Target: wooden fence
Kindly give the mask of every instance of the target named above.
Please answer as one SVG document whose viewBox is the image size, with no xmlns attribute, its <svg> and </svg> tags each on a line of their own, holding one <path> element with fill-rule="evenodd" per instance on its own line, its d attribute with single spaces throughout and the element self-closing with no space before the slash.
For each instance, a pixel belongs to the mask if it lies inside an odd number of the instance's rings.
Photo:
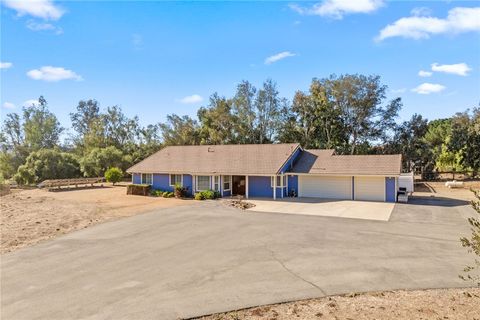
<svg viewBox="0 0 480 320">
<path fill-rule="evenodd" d="M 105 181 L 105 178 L 101 177 L 96 177 L 94 178 L 85 178 L 65 179 L 45 180 L 38 184 L 38 187 L 43 188 L 47 188 L 48 190 L 56 188 L 56 189 L 60 189 L 62 187 L 71 187 L 76 186 L 74 187 L 83 186 L 92 186 L 96 183 L 100 183 Z"/>
</svg>

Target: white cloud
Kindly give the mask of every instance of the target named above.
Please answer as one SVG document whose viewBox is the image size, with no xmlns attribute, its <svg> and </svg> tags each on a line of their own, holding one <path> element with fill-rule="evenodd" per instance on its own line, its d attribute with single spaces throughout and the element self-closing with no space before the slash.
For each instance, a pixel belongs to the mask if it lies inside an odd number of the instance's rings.
<svg viewBox="0 0 480 320">
<path fill-rule="evenodd" d="M 423 77 L 428 77 L 432 76 L 433 73 L 429 71 L 420 70 L 418 73 L 418 76 Z"/>
<path fill-rule="evenodd" d="M 39 23 L 35 21 L 31 20 L 29 20 L 26 24 L 27 28 L 33 31 L 51 31 L 58 35 L 63 33 L 63 29 L 54 25 L 50 23 Z"/>
<path fill-rule="evenodd" d="M 290 57 L 296 56 L 296 54 L 289 51 L 284 51 L 277 54 L 267 57 L 264 62 L 266 64 L 271 64 L 283 59 Z"/>
<path fill-rule="evenodd" d="M 56 20 L 60 19 L 65 12 L 63 9 L 53 4 L 53 1 L 49 0 L 3 0 L 2 3 L 7 7 L 12 9 L 16 11 L 19 16 L 29 15 L 34 17 L 41 18 L 47 20 Z"/>
<path fill-rule="evenodd" d="M 426 83 L 424 83 L 411 90 L 419 94 L 425 94 L 425 95 L 433 93 L 437 93 L 442 91 L 446 89 L 446 87 L 442 85 L 438 84 Z"/>
<path fill-rule="evenodd" d="M 203 101 L 203 97 L 197 94 L 194 94 L 189 96 L 183 97 L 184 98 L 177 100 L 181 103 L 186 104 L 190 104 L 199 103 Z"/>
<path fill-rule="evenodd" d="M 37 106 L 39 106 L 40 105 L 38 99 L 32 99 L 25 101 L 23 104 L 24 107 Z"/>
<path fill-rule="evenodd" d="M 58 81 L 71 79 L 79 81 L 83 80 L 83 78 L 71 70 L 65 69 L 62 67 L 44 66 L 39 69 L 35 69 L 27 72 L 27 76 L 35 80 L 42 80 L 50 82 L 54 82 Z"/>
<path fill-rule="evenodd" d="M 452 64 L 448 65 L 447 64 L 441 65 L 437 63 L 434 63 L 431 65 L 432 71 L 439 72 L 441 72 L 463 76 L 467 76 L 469 71 L 471 71 L 471 68 L 465 63 Z M 480 21 L 480 16 L 479 19 Z"/>
<path fill-rule="evenodd" d="M 0 62 L 0 69 L 8 69 L 12 67 L 13 65 L 13 63 L 9 62 Z"/>
<path fill-rule="evenodd" d="M 405 88 L 400 88 L 398 89 L 391 89 L 390 91 L 393 93 L 404 93 L 408 90 Z"/>
<path fill-rule="evenodd" d="M 132 43 L 134 50 L 139 50 L 143 49 L 143 39 L 142 35 L 138 34 L 133 34 L 132 37 Z"/>
<path fill-rule="evenodd" d="M 16 107 L 15 104 L 14 104 L 10 102 L 4 102 L 3 107 L 3 108 L 10 109 L 14 109 Z"/>
<path fill-rule="evenodd" d="M 428 16 L 420 16 L 414 15 L 410 17 L 404 17 L 385 27 L 376 38 L 376 41 L 380 41 L 392 37 L 399 37 L 417 39 L 426 39 L 435 34 L 455 34 L 476 31 L 480 31 L 480 7 L 475 8 L 457 7 L 448 11 L 448 16 L 444 19 Z"/>
<path fill-rule="evenodd" d="M 289 5 L 290 8 L 300 14 L 307 15 L 313 15 L 326 16 L 331 17 L 335 19 L 342 19 L 344 15 L 350 14 L 361 13 L 370 13 L 375 11 L 380 8 L 383 4 L 383 0 L 325 0 L 321 2 L 316 4 L 311 7 L 302 7 L 296 4 Z"/>
</svg>

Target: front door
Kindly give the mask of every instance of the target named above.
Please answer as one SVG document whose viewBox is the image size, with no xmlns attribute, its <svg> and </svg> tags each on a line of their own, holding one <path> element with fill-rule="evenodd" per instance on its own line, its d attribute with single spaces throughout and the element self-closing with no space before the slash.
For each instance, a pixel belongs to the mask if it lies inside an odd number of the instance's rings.
<svg viewBox="0 0 480 320">
<path fill-rule="evenodd" d="M 245 195 L 246 187 L 246 180 L 245 176 L 232 176 L 232 195 Z"/>
</svg>

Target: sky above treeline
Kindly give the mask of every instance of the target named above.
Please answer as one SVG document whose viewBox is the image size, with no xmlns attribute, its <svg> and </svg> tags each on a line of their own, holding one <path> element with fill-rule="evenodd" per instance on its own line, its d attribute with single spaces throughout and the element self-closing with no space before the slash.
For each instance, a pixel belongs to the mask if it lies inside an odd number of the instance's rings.
<svg viewBox="0 0 480 320">
<path fill-rule="evenodd" d="M 281 95 L 291 100 L 296 90 L 307 91 L 312 79 L 348 73 L 377 74 L 388 87 L 388 98 L 401 97 L 404 105 L 399 121 L 408 119 L 416 112 L 430 119 L 446 117 L 479 105 L 480 99 L 480 2 L 440 1 L 436 2 L 363 0 L 307 2 L 303 1 L 257 2 L 223 2 L 101 1 L 1 0 L 1 114 L 21 111 L 22 107 L 43 95 L 64 127 L 70 127 L 69 113 L 73 112 L 80 99 L 98 99 L 102 108 L 118 104 L 129 117 L 138 115 L 142 125 L 164 121 L 168 113 L 195 116 L 198 108 L 208 104 L 208 97 L 215 92 L 230 98 L 241 80 L 248 80 L 258 87 L 268 78 L 275 80 Z"/>
</svg>

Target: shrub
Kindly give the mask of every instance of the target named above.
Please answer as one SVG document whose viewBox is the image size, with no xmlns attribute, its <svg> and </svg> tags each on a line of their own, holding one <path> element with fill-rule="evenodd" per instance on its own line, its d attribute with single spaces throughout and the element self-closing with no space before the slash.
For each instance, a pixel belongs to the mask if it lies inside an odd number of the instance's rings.
<svg viewBox="0 0 480 320">
<path fill-rule="evenodd" d="M 146 196 L 151 193 L 150 192 L 151 187 L 150 185 L 142 184 L 131 184 L 127 186 L 127 194 L 134 195 L 142 195 Z"/>
<path fill-rule="evenodd" d="M 164 191 L 161 190 L 157 190 L 153 189 L 150 191 L 150 195 L 156 197 L 160 197 L 162 196 Z"/>
<path fill-rule="evenodd" d="M 195 194 L 194 199 L 197 200 L 203 200 L 205 199 L 202 192 L 199 192 Z"/>
<path fill-rule="evenodd" d="M 211 200 L 215 199 L 215 192 L 211 190 L 207 190 L 202 192 L 204 196 L 205 199 Z"/>
<path fill-rule="evenodd" d="M 465 276 L 460 274 L 460 278 L 466 281 L 471 281 L 475 284 L 480 287 L 480 219 L 479 215 L 474 217 L 469 217 L 468 222 L 471 228 L 471 238 L 463 237 L 460 239 L 463 247 L 466 247 L 469 253 L 473 253 L 475 256 L 473 264 L 464 268 Z M 475 190 L 471 189 L 476 199 L 471 201 L 471 205 L 474 210 L 480 215 L 480 190 Z"/>
<path fill-rule="evenodd" d="M 85 176 L 90 177 L 98 177 L 103 176 L 106 170 L 110 167 L 122 167 L 123 161 L 123 156 L 122 151 L 113 146 L 110 146 L 105 148 L 94 148 L 80 160 L 81 169 Z"/>
<path fill-rule="evenodd" d="M 114 186 L 116 184 L 114 183 L 120 182 L 123 176 L 123 172 L 120 168 L 116 167 L 110 167 L 105 173 L 105 177 L 107 182 L 112 182 Z"/>
<path fill-rule="evenodd" d="M 216 199 L 221 197 L 221 196 L 220 192 L 211 190 L 204 190 L 206 191 L 202 191 L 195 194 L 195 199 L 198 200 L 204 200 L 206 199 L 211 200 Z"/>
<path fill-rule="evenodd" d="M 174 188 L 174 194 L 176 198 L 182 198 L 187 196 L 188 191 L 188 187 L 183 187 L 179 184 L 176 184 Z"/>
<path fill-rule="evenodd" d="M 167 194 L 167 198 L 171 198 L 175 196 L 174 192 L 168 192 Z"/>
<path fill-rule="evenodd" d="M 168 191 L 164 191 L 163 193 L 162 191 L 162 197 L 167 198 L 169 193 Z"/>
</svg>

